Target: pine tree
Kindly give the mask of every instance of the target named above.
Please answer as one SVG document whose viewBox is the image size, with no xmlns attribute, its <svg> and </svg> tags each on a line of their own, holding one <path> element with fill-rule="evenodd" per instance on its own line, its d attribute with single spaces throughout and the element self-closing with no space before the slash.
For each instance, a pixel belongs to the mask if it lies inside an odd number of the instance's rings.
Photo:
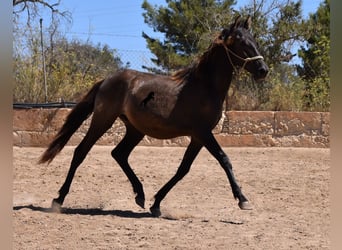
<svg viewBox="0 0 342 250">
<path fill-rule="evenodd" d="M 167 72 L 181 68 L 190 63 L 196 55 L 206 49 L 213 37 L 213 33 L 221 31 L 222 28 L 228 25 L 233 18 L 231 6 L 234 4 L 234 0 L 226 0 L 222 1 L 214 0 L 167 0 L 167 7 L 159 6 L 153 6 L 146 0 L 142 3 L 142 7 L 145 11 L 143 14 L 145 22 L 155 30 L 164 34 L 164 40 L 156 39 L 149 36 L 144 32 L 143 35 L 147 42 L 148 47 L 157 59 L 151 59 L 160 69 L 148 69 L 155 72 L 160 71 Z"/>
<path fill-rule="evenodd" d="M 305 48 L 303 45 L 299 51 L 299 57 L 303 60 L 303 65 L 298 65 L 297 68 L 299 75 L 306 81 L 304 99 L 305 105 L 307 110 L 322 110 L 324 111 L 329 110 L 330 102 L 330 80 L 329 75 L 330 63 L 330 59 L 329 55 L 330 51 L 330 0 L 324 0 L 320 5 L 316 12 L 310 15 L 310 17 L 306 24 L 309 31 Z"/>
</svg>

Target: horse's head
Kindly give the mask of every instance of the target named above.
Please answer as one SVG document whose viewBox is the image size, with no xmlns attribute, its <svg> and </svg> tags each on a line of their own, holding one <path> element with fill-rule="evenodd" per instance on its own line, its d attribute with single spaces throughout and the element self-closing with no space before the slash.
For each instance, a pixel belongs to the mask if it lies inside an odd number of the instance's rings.
<svg viewBox="0 0 342 250">
<path fill-rule="evenodd" d="M 249 16 L 245 21 L 241 21 L 240 16 L 235 19 L 235 22 L 231 25 L 229 29 L 224 29 L 220 34 L 219 38 L 224 45 L 226 49 L 229 60 L 234 69 L 237 66 L 245 69 L 252 74 L 255 80 L 260 80 L 265 78 L 269 70 L 258 50 L 256 41 L 252 35 L 249 30 L 251 25 L 251 19 Z"/>
</svg>

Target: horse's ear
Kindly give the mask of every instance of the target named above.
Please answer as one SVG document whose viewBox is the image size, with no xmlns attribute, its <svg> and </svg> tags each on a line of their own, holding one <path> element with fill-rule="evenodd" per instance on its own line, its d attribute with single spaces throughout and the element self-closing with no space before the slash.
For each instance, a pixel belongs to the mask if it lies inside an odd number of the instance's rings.
<svg viewBox="0 0 342 250">
<path fill-rule="evenodd" d="M 230 27 L 231 28 L 222 30 L 221 34 L 219 35 L 219 39 L 223 40 L 226 44 L 227 45 L 231 45 L 234 41 L 233 37 L 230 34 L 240 25 L 240 21 L 241 15 L 238 15 L 235 19 L 234 23 L 230 25 Z"/>
<path fill-rule="evenodd" d="M 232 30 L 236 29 L 236 27 L 237 29 L 240 23 L 240 21 L 241 15 L 238 15 L 235 19 L 235 21 L 233 25 L 232 23 L 231 30 Z"/>
<path fill-rule="evenodd" d="M 226 29 L 223 29 L 220 35 L 219 34 L 219 39 L 223 41 L 223 43 L 224 41 L 226 45 L 231 45 L 233 43 L 233 39 L 231 35 L 230 34 L 230 30 Z"/>
<path fill-rule="evenodd" d="M 248 30 L 251 28 L 252 20 L 251 21 L 251 16 L 249 15 L 244 23 L 244 28 Z"/>
</svg>

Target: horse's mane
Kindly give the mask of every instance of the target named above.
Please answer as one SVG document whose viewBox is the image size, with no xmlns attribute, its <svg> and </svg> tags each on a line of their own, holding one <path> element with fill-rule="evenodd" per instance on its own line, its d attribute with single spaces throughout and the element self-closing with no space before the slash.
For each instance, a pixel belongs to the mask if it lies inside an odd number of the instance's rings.
<svg viewBox="0 0 342 250">
<path fill-rule="evenodd" d="M 180 83 L 182 82 L 189 77 L 192 73 L 196 71 L 198 64 L 199 63 L 197 59 L 196 61 L 191 64 L 190 66 L 183 68 L 179 70 L 178 70 L 171 75 L 171 79 L 175 81 L 176 83 Z"/>
<path fill-rule="evenodd" d="M 171 79 L 174 80 L 177 84 L 181 83 L 185 80 L 187 79 L 194 74 L 197 74 L 202 65 L 206 62 L 207 62 L 208 57 L 210 56 L 213 51 L 213 49 L 219 46 L 222 46 L 223 44 L 222 40 L 218 37 L 220 36 L 218 34 L 212 43 L 205 52 L 194 60 L 190 65 L 190 66 L 180 69 L 176 71 L 171 75 Z"/>
</svg>

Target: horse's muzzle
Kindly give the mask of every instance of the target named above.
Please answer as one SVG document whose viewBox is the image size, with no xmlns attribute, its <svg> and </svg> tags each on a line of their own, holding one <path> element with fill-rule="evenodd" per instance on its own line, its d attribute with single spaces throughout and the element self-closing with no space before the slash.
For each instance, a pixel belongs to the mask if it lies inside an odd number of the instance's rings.
<svg viewBox="0 0 342 250">
<path fill-rule="evenodd" d="M 269 69 L 266 65 L 262 65 L 262 66 L 258 68 L 254 76 L 254 79 L 257 80 L 261 80 L 265 79 L 269 71 Z"/>
</svg>

